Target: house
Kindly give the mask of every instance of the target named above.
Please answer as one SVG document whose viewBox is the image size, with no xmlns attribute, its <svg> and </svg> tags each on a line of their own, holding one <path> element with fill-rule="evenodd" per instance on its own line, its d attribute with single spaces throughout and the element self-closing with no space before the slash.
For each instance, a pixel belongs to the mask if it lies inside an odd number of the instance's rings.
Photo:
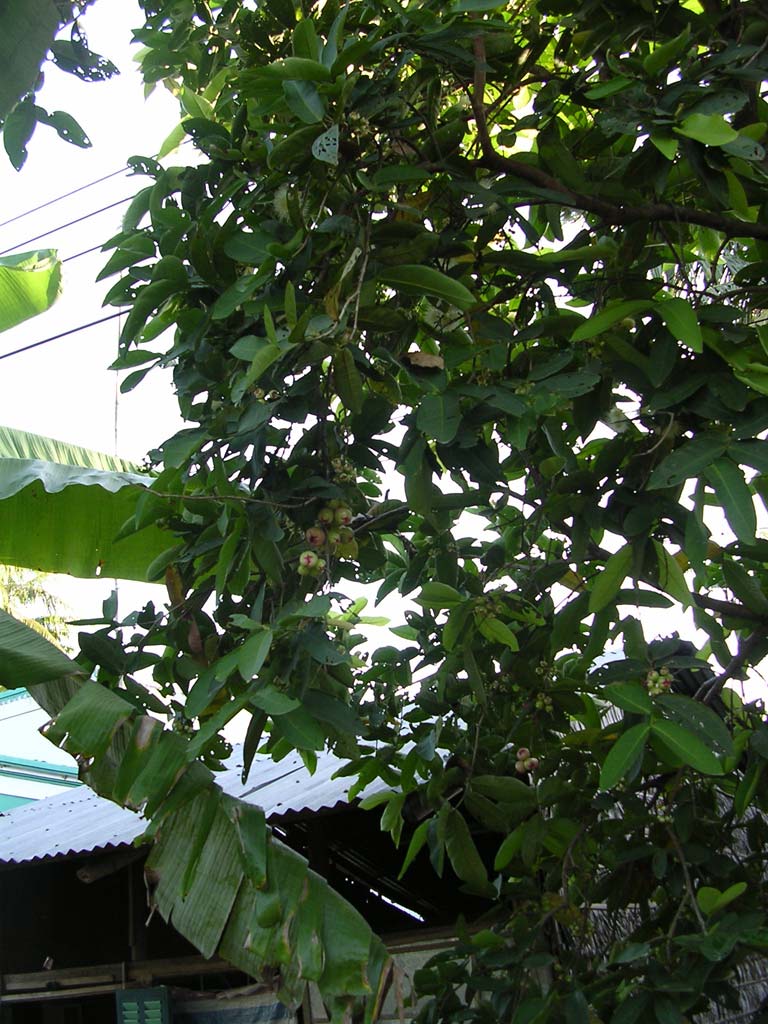
<svg viewBox="0 0 768 1024">
<path fill-rule="evenodd" d="M 164 1024 L 170 1014 L 188 1024 L 250 1024 L 255 1021 L 323 1021 L 327 1019 L 316 992 L 296 1015 L 278 1003 L 268 979 L 248 978 L 220 959 L 203 959 L 192 946 L 156 914 L 148 920 L 143 870 L 148 848 L 135 844 L 146 824 L 139 816 L 79 787 L 0 815 L 0 1015 L 4 1024 Z M 397 880 L 403 856 L 380 831 L 378 814 L 363 811 L 346 799 L 352 780 L 332 778 L 342 763 L 328 752 L 319 756 L 316 772 L 310 776 L 298 754 L 274 763 L 270 758 L 256 759 L 244 784 L 241 779 L 242 762 L 237 753 L 217 781 L 227 793 L 263 807 L 277 837 L 299 852 L 363 913 L 374 929 L 387 939 L 406 975 L 447 944 L 457 912 L 472 914 L 474 900 L 459 893 L 446 907 L 444 883 L 435 877 L 427 860 L 414 863 L 403 881 Z M 391 994 L 391 1019 L 399 1019 L 399 993 Z"/>
<path fill-rule="evenodd" d="M 38 730 L 48 719 L 48 715 L 23 688 L 0 691 L 0 813 L 21 805 L 80 785 L 74 759 L 45 739 Z"/>
<path fill-rule="evenodd" d="M 145 824 L 139 816 L 79 787 L 0 814 L 0 1021 L 4 1024 L 169 1024 L 172 1018 L 184 1024 L 326 1024 L 327 1016 L 316 991 L 310 991 L 302 1007 L 293 1012 L 279 1002 L 270 976 L 251 978 L 219 958 L 206 959 L 157 914 L 148 919 L 143 868 L 148 848 L 139 842 Z M 257 757 L 245 782 L 241 780 L 242 753 L 238 749 L 217 782 L 229 795 L 262 806 L 277 837 L 298 852 L 362 913 L 386 943 L 406 980 L 401 991 L 390 991 L 384 1014 L 388 1020 L 412 1019 L 416 1009 L 408 1002 L 408 978 L 436 953 L 450 945 L 457 916 L 475 920 L 487 905 L 461 892 L 457 879 L 436 877 L 423 851 L 399 881 L 402 854 L 380 830 L 379 813 L 364 811 L 348 799 L 349 779 L 333 777 L 342 762 L 327 752 L 318 756 L 317 771 L 311 777 L 297 753 L 277 762 Z M 739 970 L 740 1011 L 712 1012 L 696 1019 L 696 1024 L 759 1023 L 766 991 L 765 960 L 757 957 Z M 594 908 L 594 931 L 601 929 L 601 909 Z"/>
</svg>

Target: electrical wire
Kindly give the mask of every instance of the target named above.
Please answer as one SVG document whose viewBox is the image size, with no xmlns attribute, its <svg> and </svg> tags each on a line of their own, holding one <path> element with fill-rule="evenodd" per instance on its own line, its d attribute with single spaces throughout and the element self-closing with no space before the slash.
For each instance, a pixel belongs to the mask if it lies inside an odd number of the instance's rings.
<svg viewBox="0 0 768 1024">
<path fill-rule="evenodd" d="M 47 201 L 35 207 L 14 216 L 4 221 L 0 222 L 0 229 L 8 225 L 35 213 L 50 206 L 112 178 L 118 176 L 134 169 L 131 165 L 127 164 L 121 168 L 88 183 Z M 192 138 L 187 138 L 180 143 L 178 149 L 193 142 Z"/>
<path fill-rule="evenodd" d="M 132 200 L 134 195 L 129 196 L 63 224 L 57 226 L 0 252 L 0 256 L 3 256 L 25 247 L 38 240 L 46 237 L 58 231 L 75 225 Z"/>
<path fill-rule="evenodd" d="M 10 352 L 0 354 L 0 360 L 6 359 L 68 336 L 120 317 L 122 313 L 118 312 L 75 328 L 73 328 L 50 337 L 19 348 Z"/>
<path fill-rule="evenodd" d="M 78 193 L 126 172 L 132 168 L 127 165 L 106 175 L 45 202 L 35 207 L 18 214 L 4 221 L 0 222 L 0 228 L 4 227 L 72 196 Z"/>
<path fill-rule="evenodd" d="M 80 258 L 80 257 L 99 251 L 103 251 L 103 243 L 98 245 L 94 246 L 80 252 L 64 258 L 60 261 L 63 263 L 67 263 Z"/>
</svg>

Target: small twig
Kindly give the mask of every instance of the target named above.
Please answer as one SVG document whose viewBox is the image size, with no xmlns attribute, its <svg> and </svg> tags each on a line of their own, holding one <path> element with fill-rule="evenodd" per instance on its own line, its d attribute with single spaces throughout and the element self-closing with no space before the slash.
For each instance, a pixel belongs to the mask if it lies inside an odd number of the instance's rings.
<svg viewBox="0 0 768 1024">
<path fill-rule="evenodd" d="M 645 451 L 640 453 L 644 456 L 650 455 L 662 445 L 669 435 L 675 422 L 675 414 L 670 412 L 663 414 L 669 417 L 668 422 L 666 426 L 659 437 L 658 441 L 650 448 Z"/>
<path fill-rule="evenodd" d="M 353 335 L 357 334 L 360 301 L 362 289 L 365 282 L 365 276 L 367 268 L 370 250 L 370 236 L 371 230 L 370 219 L 366 219 L 363 243 L 364 243 L 363 256 L 361 264 L 355 296 L 352 330 Z"/>
<path fill-rule="evenodd" d="M 570 903 L 568 892 L 568 882 L 569 870 L 572 862 L 574 849 L 577 843 L 588 827 L 588 823 L 584 822 L 569 843 L 563 858 L 561 873 L 561 881 L 563 892 L 563 896 L 567 904 Z"/>
<path fill-rule="evenodd" d="M 681 865 L 683 873 L 687 895 L 690 901 L 702 934 L 707 932 L 707 926 L 697 902 L 687 863 L 680 843 L 674 831 L 670 825 L 666 825 L 666 829 L 669 835 Z"/>
<path fill-rule="evenodd" d="M 288 503 L 256 498 L 246 495 L 192 494 L 173 493 L 157 491 L 149 488 L 151 493 L 161 498 L 184 501 L 219 501 L 224 502 L 229 501 L 244 504 L 254 504 L 276 508 L 298 508 L 307 506 L 317 499 L 313 498 Z"/>
<path fill-rule="evenodd" d="M 765 639 L 765 633 L 756 631 L 740 644 L 738 651 L 731 659 L 719 675 L 711 677 L 703 682 L 695 694 L 695 698 L 706 704 L 721 692 L 726 683 L 737 673 L 745 667 L 753 650 Z"/>
</svg>

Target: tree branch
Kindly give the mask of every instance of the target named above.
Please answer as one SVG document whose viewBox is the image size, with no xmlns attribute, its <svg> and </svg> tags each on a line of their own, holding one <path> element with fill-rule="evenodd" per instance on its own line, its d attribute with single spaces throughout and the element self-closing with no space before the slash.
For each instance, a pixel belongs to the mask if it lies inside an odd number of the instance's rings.
<svg viewBox="0 0 768 1024">
<path fill-rule="evenodd" d="M 733 656 L 724 669 L 722 673 L 707 680 L 700 686 L 695 695 L 695 699 L 700 699 L 704 704 L 708 703 L 721 692 L 725 684 L 737 673 L 745 667 L 753 650 L 765 640 L 765 633 L 761 631 L 756 631 L 740 644 L 737 654 Z"/>
<path fill-rule="evenodd" d="M 702 609 L 712 611 L 727 617 L 743 620 L 754 623 L 768 623 L 766 616 L 751 610 L 740 604 L 703 595 L 694 594 L 693 599 L 696 605 Z"/>
<path fill-rule="evenodd" d="M 471 164 L 514 175 L 540 188 L 558 193 L 563 197 L 558 201 L 572 208 L 595 214 L 612 224 L 628 224 L 640 221 L 655 223 L 668 221 L 693 224 L 710 228 L 722 232 L 728 237 L 745 237 L 768 240 L 768 224 L 751 223 L 723 214 L 701 210 L 671 203 L 648 203 L 637 205 L 615 204 L 587 194 L 576 192 L 536 166 L 502 155 L 495 149 L 488 130 L 484 101 L 486 57 L 484 35 L 480 33 L 473 38 L 475 65 L 473 86 L 470 97 L 480 143 L 481 157 Z"/>
</svg>

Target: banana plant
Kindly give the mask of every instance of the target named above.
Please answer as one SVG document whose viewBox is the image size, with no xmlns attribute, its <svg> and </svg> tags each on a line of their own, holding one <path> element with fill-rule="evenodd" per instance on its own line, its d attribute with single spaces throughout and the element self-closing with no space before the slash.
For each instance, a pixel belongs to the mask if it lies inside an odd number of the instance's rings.
<svg viewBox="0 0 768 1024">
<path fill-rule="evenodd" d="M 142 713 L 126 692 L 116 692 L 87 679 L 78 664 L 36 632 L 0 610 L 0 685 L 27 687 L 36 701 L 53 717 L 44 734 L 78 759 L 81 779 L 101 795 L 145 815 L 154 842 L 145 870 L 153 904 L 174 927 L 206 956 L 220 956 L 254 977 L 270 966 L 280 970 L 279 997 L 288 1005 L 300 1004 L 307 981 L 316 984 L 336 1024 L 351 1020 L 355 1012 L 366 1022 L 376 1020 L 393 967 L 385 947 L 358 912 L 309 867 L 305 859 L 274 837 L 260 808 L 225 794 L 209 769 L 195 759 L 200 738 L 165 729 L 159 720 Z"/>
</svg>

